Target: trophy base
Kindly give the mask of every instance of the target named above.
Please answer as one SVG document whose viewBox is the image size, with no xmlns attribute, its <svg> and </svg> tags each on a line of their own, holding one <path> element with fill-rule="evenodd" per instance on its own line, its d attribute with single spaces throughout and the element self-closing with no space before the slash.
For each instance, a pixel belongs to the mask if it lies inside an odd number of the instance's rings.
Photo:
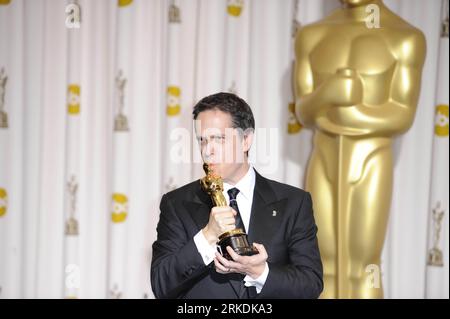
<svg viewBox="0 0 450 319">
<path fill-rule="evenodd" d="M 247 256 L 251 256 L 259 253 L 257 249 L 250 245 L 248 241 L 247 234 L 240 229 L 236 229 L 229 232 L 222 234 L 219 238 L 218 249 L 222 256 L 228 260 L 233 260 L 226 249 L 227 246 L 230 246 L 238 255 Z"/>
</svg>

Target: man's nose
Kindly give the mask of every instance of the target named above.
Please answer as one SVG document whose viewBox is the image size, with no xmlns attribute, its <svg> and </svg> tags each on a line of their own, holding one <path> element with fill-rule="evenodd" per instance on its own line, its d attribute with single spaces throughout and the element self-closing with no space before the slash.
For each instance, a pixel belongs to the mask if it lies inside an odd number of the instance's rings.
<svg viewBox="0 0 450 319">
<path fill-rule="evenodd" d="M 213 157 L 214 155 L 214 147 L 213 143 L 210 142 L 212 141 L 205 141 L 204 151 L 204 155 L 206 159 L 209 159 Z"/>
</svg>

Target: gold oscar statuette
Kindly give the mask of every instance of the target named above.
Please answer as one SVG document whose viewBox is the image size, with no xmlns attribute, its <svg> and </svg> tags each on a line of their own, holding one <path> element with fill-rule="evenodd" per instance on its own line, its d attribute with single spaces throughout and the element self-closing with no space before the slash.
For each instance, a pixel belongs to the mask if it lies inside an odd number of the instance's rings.
<svg viewBox="0 0 450 319">
<path fill-rule="evenodd" d="M 227 260 L 232 260 L 226 249 L 229 245 L 237 254 L 242 255 L 249 256 L 259 253 L 248 241 L 247 235 L 241 228 L 236 228 L 220 235 L 217 245 L 220 252 Z M 223 194 L 223 182 L 221 177 L 213 172 L 209 167 L 207 163 L 203 163 L 203 168 L 206 174 L 200 181 L 202 188 L 211 198 L 214 206 L 228 206 L 225 198 Z"/>
<path fill-rule="evenodd" d="M 314 215 L 319 230 L 318 235 L 319 247 L 324 269 L 324 289 L 321 298 L 383 298 L 382 282 L 376 289 L 370 283 L 367 267 L 381 268 L 381 255 L 387 229 L 392 194 L 394 160 L 393 143 L 395 138 L 409 129 L 414 121 L 421 85 L 421 75 L 426 53 L 426 41 L 423 33 L 393 12 L 380 0 L 341 0 L 343 6 L 321 20 L 298 29 L 295 46 L 296 62 L 294 81 L 296 96 L 295 111 L 298 121 L 305 127 L 314 131 L 313 147 L 306 174 L 305 189 L 311 192 L 315 204 Z M 373 10 L 370 16 L 367 9 Z"/>
<path fill-rule="evenodd" d="M 8 78 L 6 75 L 4 68 L 3 67 L 0 71 L 0 128 L 8 128 L 8 115 L 4 109 L 5 101 L 6 86 Z"/>
</svg>

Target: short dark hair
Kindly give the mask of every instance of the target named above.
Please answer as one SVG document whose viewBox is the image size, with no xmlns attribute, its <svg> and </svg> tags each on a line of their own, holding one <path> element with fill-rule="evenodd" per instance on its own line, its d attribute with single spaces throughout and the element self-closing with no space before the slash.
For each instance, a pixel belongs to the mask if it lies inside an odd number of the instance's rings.
<svg viewBox="0 0 450 319">
<path fill-rule="evenodd" d="M 213 94 L 203 98 L 194 106 L 193 113 L 193 119 L 196 120 L 199 114 L 204 111 L 211 110 L 219 110 L 231 115 L 233 128 L 237 128 L 241 129 L 245 132 L 249 129 L 255 130 L 255 120 L 250 106 L 241 98 L 235 94 L 224 92 Z"/>
</svg>

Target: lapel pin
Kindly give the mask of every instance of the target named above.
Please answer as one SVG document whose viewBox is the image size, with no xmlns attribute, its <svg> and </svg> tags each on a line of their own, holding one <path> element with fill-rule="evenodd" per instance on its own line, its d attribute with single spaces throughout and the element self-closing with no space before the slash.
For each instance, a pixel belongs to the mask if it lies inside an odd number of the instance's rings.
<svg viewBox="0 0 450 319">
<path fill-rule="evenodd" d="M 272 215 L 274 217 L 277 215 L 277 211 L 273 210 Z"/>
</svg>

